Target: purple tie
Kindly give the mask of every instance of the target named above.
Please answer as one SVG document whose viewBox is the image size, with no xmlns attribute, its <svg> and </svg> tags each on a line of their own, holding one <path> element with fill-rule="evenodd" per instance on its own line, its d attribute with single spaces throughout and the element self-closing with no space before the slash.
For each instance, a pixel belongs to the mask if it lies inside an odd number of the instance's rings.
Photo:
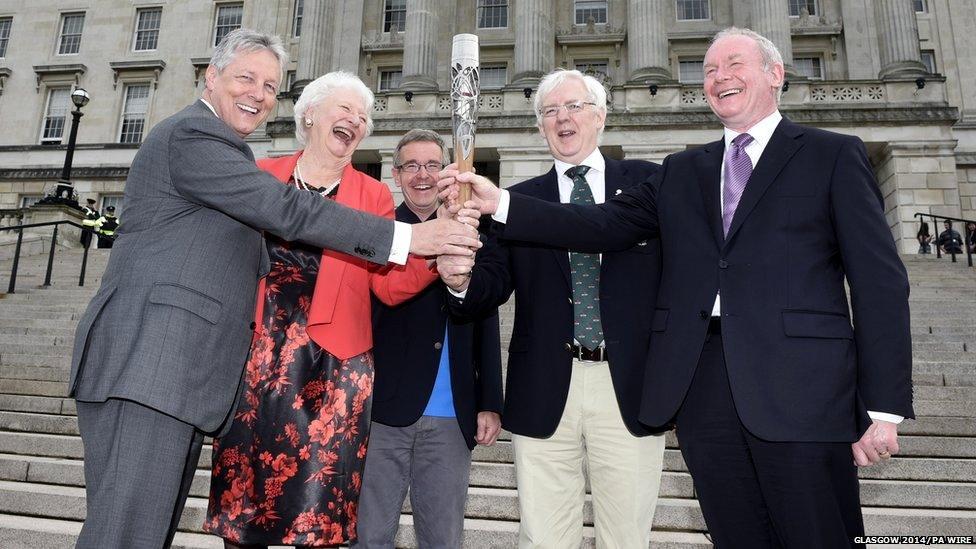
<svg viewBox="0 0 976 549">
<path fill-rule="evenodd" d="M 752 162 L 745 149 L 753 140 L 752 136 L 747 133 L 743 133 L 734 138 L 725 156 L 725 176 L 723 192 L 723 235 L 727 236 L 732 220 L 741 197 L 751 175 L 753 168 Z"/>
</svg>

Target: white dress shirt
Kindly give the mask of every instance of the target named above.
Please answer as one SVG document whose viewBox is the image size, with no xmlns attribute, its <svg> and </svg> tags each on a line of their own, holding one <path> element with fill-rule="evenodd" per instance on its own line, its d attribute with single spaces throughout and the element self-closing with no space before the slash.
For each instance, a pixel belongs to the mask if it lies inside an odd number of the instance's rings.
<svg viewBox="0 0 976 549">
<path fill-rule="evenodd" d="M 388 262 L 401 265 L 405 265 L 407 261 L 409 253 L 409 248 L 412 237 L 412 228 L 410 224 L 395 221 L 393 239 L 391 246 L 390 254 L 388 258 Z M 214 108 L 206 99 L 200 98 L 200 101 L 206 106 L 219 118 Z"/>
</svg>

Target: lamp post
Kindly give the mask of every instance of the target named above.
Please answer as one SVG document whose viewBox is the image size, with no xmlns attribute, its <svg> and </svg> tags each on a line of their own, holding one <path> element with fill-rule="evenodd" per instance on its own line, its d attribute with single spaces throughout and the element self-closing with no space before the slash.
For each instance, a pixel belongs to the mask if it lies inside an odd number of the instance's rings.
<svg viewBox="0 0 976 549">
<path fill-rule="evenodd" d="M 43 204 L 64 204 L 81 209 L 74 197 L 74 189 L 70 179 L 73 158 L 80 119 L 83 115 L 81 110 L 90 100 L 90 96 L 87 91 L 82 88 L 75 88 L 71 95 L 71 99 L 76 108 L 71 112 L 72 118 L 72 124 L 62 173 L 54 194 L 46 197 L 38 203 Z"/>
</svg>

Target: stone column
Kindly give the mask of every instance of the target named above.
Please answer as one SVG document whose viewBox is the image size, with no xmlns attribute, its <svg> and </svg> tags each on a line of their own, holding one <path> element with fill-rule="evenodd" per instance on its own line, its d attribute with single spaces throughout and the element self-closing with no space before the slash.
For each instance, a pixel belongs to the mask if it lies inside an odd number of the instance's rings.
<svg viewBox="0 0 976 549">
<path fill-rule="evenodd" d="M 514 21 L 516 37 L 514 51 L 515 55 L 513 85 L 531 87 L 538 83 L 541 77 L 554 69 L 554 30 L 552 18 L 552 0 L 518 0 L 515 4 L 515 16 Z"/>
<path fill-rule="evenodd" d="M 393 195 L 394 203 L 398 206 L 403 200 L 402 190 L 394 183 L 392 172 L 393 166 L 393 149 L 379 149 L 378 153 L 381 159 L 381 176 L 380 180 L 387 185 Z"/>
<path fill-rule="evenodd" d="M 754 0 L 754 30 L 770 40 L 776 45 L 782 56 L 787 75 L 796 75 L 793 62 L 790 21 L 787 0 Z"/>
<path fill-rule="evenodd" d="M 438 18 L 436 12 L 437 2 L 433 0 L 408 0 L 407 5 L 404 41 L 403 68 L 403 78 L 400 89 L 411 90 L 436 90 L 438 86 L 436 80 L 436 68 L 437 58 L 436 43 Z"/>
<path fill-rule="evenodd" d="M 330 71 L 332 65 L 333 41 L 332 43 L 334 25 L 336 21 L 335 4 L 334 0 L 305 0 L 297 66 L 296 81 L 292 91 L 297 91 L 295 98 L 308 82 Z"/>
<path fill-rule="evenodd" d="M 874 4 L 877 25 L 881 64 L 880 78 L 924 75 L 926 70 L 921 61 L 917 23 L 912 0 L 877 0 Z"/>
<path fill-rule="evenodd" d="M 639 83 L 668 81 L 673 79 L 670 69 L 668 53 L 667 26 L 665 12 L 666 3 L 659 0 L 629 0 L 628 5 L 628 67 L 630 71 L 630 80 Z"/>
</svg>

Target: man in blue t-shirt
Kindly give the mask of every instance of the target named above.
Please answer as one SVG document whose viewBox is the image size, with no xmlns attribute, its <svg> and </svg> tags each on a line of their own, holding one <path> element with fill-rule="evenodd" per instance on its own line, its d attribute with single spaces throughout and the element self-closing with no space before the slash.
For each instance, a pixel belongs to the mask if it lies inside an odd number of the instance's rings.
<svg viewBox="0 0 976 549">
<path fill-rule="evenodd" d="M 496 310 L 478 318 L 463 319 L 450 317 L 446 305 L 447 294 L 442 281 L 437 281 L 408 302 L 391 308 L 374 299 L 373 310 L 375 377 L 371 429 L 359 507 L 356 549 L 393 548 L 402 504 L 409 487 L 417 545 L 424 548 L 460 548 L 472 448 L 477 444 L 493 445 L 499 433 L 502 402 L 499 325 Z M 434 131 L 413 129 L 403 137 L 394 152 L 394 181 L 403 190 L 404 202 L 396 211 L 396 220 L 417 224 L 435 215 L 438 206 L 436 176 L 448 158 L 444 142 Z"/>
</svg>

